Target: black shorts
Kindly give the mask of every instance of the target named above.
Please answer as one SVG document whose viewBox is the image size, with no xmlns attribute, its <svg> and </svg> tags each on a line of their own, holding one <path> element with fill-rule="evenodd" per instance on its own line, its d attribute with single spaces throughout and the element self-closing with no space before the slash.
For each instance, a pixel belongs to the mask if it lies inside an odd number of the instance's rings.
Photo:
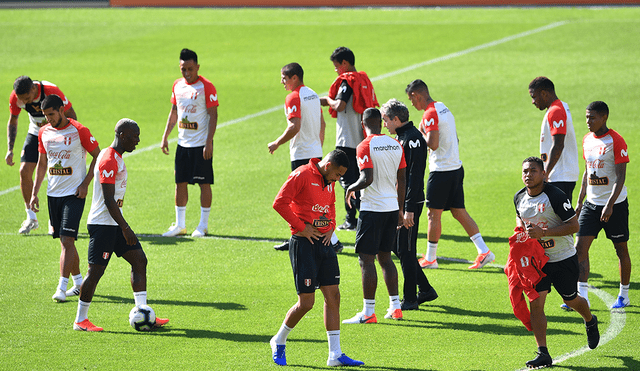
<svg viewBox="0 0 640 371">
<path fill-rule="evenodd" d="M 49 219 L 54 230 L 53 238 L 59 238 L 61 235 L 71 237 L 77 240 L 78 231 L 85 203 L 85 199 L 76 197 L 74 194 L 69 196 L 59 197 L 54 197 L 48 196 Z"/>
<path fill-rule="evenodd" d="M 394 250 L 397 232 L 398 218 L 398 211 L 384 212 L 361 211 L 358 218 L 356 233 L 355 248 L 356 253 L 362 253 L 371 255 L 375 255 L 381 252 L 389 252 Z"/>
<path fill-rule="evenodd" d="M 126 241 L 122 233 L 122 229 L 118 226 L 104 225 L 94 225 L 90 224 L 87 226 L 90 237 L 88 248 L 88 263 L 94 265 L 107 266 L 113 252 L 119 257 L 131 250 L 143 249 L 139 241 L 134 245 L 127 245 Z"/>
<path fill-rule="evenodd" d="M 430 172 L 428 177 L 426 197 L 426 204 L 427 208 L 449 210 L 452 208 L 457 208 L 461 209 L 465 208 L 463 187 L 464 171 L 463 166 L 458 169 L 450 171 L 438 171 Z"/>
<path fill-rule="evenodd" d="M 299 159 L 301 160 L 297 160 L 291 161 L 291 171 L 293 171 L 297 169 L 299 167 L 305 165 L 309 163 L 310 159 Z M 322 158 L 317 158 L 320 159 Z"/>
<path fill-rule="evenodd" d="M 21 162 L 37 163 L 39 158 L 38 143 L 38 136 L 28 133 L 25 140 L 21 154 Z"/>
<path fill-rule="evenodd" d="M 629 215 L 628 200 L 626 199 L 622 202 L 614 205 L 612 214 L 608 222 L 602 222 L 600 219 L 604 206 L 599 206 L 586 202 L 583 205 L 578 219 L 580 228 L 576 236 L 593 236 L 597 237 L 600 231 L 604 228 L 606 237 L 614 243 L 629 241 L 629 224 L 628 219 Z"/>
<path fill-rule="evenodd" d="M 204 146 L 196 147 L 183 147 L 178 145 L 176 150 L 175 163 L 175 182 L 178 183 L 199 184 L 214 184 L 214 178 L 212 164 L 212 159 L 206 160 L 204 159 L 203 154 Z"/>
<path fill-rule="evenodd" d="M 542 279 L 536 286 L 536 291 L 541 292 L 545 291 L 550 292 L 552 283 L 556 290 L 562 297 L 565 300 L 572 300 L 576 298 L 578 294 L 577 289 L 577 285 L 579 274 L 579 270 L 577 254 L 573 255 L 573 256 L 561 261 L 553 263 L 546 263 L 542 270 L 547 276 L 542 278 Z"/>
<path fill-rule="evenodd" d="M 305 293 L 313 293 L 317 289 L 323 286 L 338 285 L 340 281 L 340 272 L 336 253 L 332 247 L 324 245 L 321 240 L 317 240 L 312 244 L 306 237 L 292 236 L 290 240 L 289 255 L 293 272 L 296 289 L 298 294 Z"/>
<path fill-rule="evenodd" d="M 568 198 L 570 203 L 572 204 L 572 196 L 574 188 L 575 188 L 576 182 L 550 182 L 548 183 L 558 188 L 563 191 Z"/>
</svg>

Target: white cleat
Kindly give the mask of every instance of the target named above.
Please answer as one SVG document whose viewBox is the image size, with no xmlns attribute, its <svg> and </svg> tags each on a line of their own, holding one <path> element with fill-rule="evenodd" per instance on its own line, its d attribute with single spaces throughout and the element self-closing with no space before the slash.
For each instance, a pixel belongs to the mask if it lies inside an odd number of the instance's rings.
<svg viewBox="0 0 640 371">
<path fill-rule="evenodd" d="M 53 300 L 59 302 L 65 302 L 66 300 L 66 292 L 62 290 L 58 289 L 54 295 L 52 297 Z"/>
<path fill-rule="evenodd" d="M 208 234 L 208 229 L 206 228 L 202 228 L 202 230 L 199 226 L 191 235 L 191 237 L 195 237 L 197 238 L 206 236 L 207 232 Z"/>
<path fill-rule="evenodd" d="M 80 292 L 80 287 L 82 286 L 76 285 L 75 284 L 72 288 L 66 291 L 66 297 L 77 296 L 79 296 Z"/>
<path fill-rule="evenodd" d="M 185 227 L 181 227 L 174 224 L 172 224 L 168 231 L 162 234 L 163 237 L 174 237 L 180 235 L 185 235 L 187 232 Z"/>
<path fill-rule="evenodd" d="M 19 230 L 19 234 L 29 234 L 31 231 L 39 228 L 39 224 L 37 220 L 33 219 L 26 219 L 22 224 Z"/>
</svg>

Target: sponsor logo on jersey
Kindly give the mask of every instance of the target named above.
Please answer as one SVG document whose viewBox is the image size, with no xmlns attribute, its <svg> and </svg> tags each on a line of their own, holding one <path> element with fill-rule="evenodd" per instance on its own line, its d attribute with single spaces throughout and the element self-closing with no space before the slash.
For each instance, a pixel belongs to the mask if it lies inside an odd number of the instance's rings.
<svg viewBox="0 0 640 371">
<path fill-rule="evenodd" d="M 296 177 L 300 175 L 300 171 L 295 171 L 291 173 L 290 176 L 291 177 Z"/>
<path fill-rule="evenodd" d="M 188 120 L 188 116 L 186 116 L 180 121 L 179 126 L 179 128 L 183 129 L 192 130 L 197 130 L 198 128 L 198 123 L 196 122 L 191 122 Z"/>
<path fill-rule="evenodd" d="M 329 212 L 330 206 L 328 205 L 320 206 L 322 205 L 317 204 L 312 207 L 312 211 L 315 212 L 319 212 L 325 214 L 328 212 Z"/>
<path fill-rule="evenodd" d="M 530 265 L 530 261 L 529 257 L 525 256 L 523 256 L 520 260 L 521 266 L 524 268 L 529 266 Z"/>
<path fill-rule="evenodd" d="M 622 149 L 620 153 L 621 157 L 627 157 L 628 155 L 628 153 L 626 149 Z"/>
<path fill-rule="evenodd" d="M 442 115 L 443 114 L 445 114 L 451 111 L 447 108 L 449 107 L 445 107 L 444 109 L 438 112 L 438 113 Z"/>
<path fill-rule="evenodd" d="M 563 209 L 564 207 L 565 211 L 567 211 L 571 208 L 571 204 L 567 198 L 566 202 L 563 203 Z"/>
<path fill-rule="evenodd" d="M 539 203 L 541 204 L 537 204 L 537 211 L 540 213 L 544 213 L 545 209 L 545 204 L 543 203 Z"/>
<path fill-rule="evenodd" d="M 340 86 L 339 93 L 346 93 L 347 87 L 348 86 L 342 86 L 341 88 Z"/>
<path fill-rule="evenodd" d="M 209 99 L 212 103 L 213 102 L 218 100 L 217 93 L 215 94 L 210 94 Z"/>
<path fill-rule="evenodd" d="M 189 104 L 185 106 L 181 106 L 183 112 L 185 113 L 189 113 L 196 114 L 197 112 L 197 105 L 193 104 Z"/>
<path fill-rule="evenodd" d="M 71 151 L 67 150 L 62 150 L 57 152 L 53 151 L 49 151 L 47 154 L 48 158 L 54 160 L 58 159 L 56 160 L 70 159 L 71 157 Z"/>
<path fill-rule="evenodd" d="M 97 140 L 92 136 L 90 138 L 90 142 L 93 143 Z"/>
<path fill-rule="evenodd" d="M 323 215 L 318 218 L 319 219 L 314 219 L 313 224 L 314 227 L 318 228 L 322 228 L 327 227 L 330 225 L 331 221 L 331 219 L 327 218 L 323 213 Z"/>
<path fill-rule="evenodd" d="M 557 122 L 555 121 L 554 120 L 553 125 L 555 128 L 559 128 L 564 126 L 564 122 L 565 121 L 561 120 Z"/>
<path fill-rule="evenodd" d="M 371 148 L 375 151 L 389 151 L 400 150 L 400 146 L 398 145 L 386 145 L 382 146 L 374 146 Z"/>
<path fill-rule="evenodd" d="M 552 239 L 545 241 L 539 240 L 540 243 L 543 248 L 546 249 L 553 248 L 555 245 L 555 241 Z"/>
<path fill-rule="evenodd" d="M 596 160 L 589 161 L 588 159 L 586 164 L 588 168 L 593 169 L 600 169 L 605 167 L 605 163 L 603 160 L 599 159 L 595 159 Z"/>
<path fill-rule="evenodd" d="M 318 96 L 314 94 L 315 95 L 310 95 L 303 97 L 303 100 L 306 101 L 318 99 Z"/>
<path fill-rule="evenodd" d="M 311 185 L 315 186 L 319 186 L 317 187 L 321 186 L 317 183 L 312 182 Z"/>
<path fill-rule="evenodd" d="M 297 112 L 297 106 L 293 105 L 295 106 L 287 107 L 286 112 L 287 116 L 294 112 Z"/>
<path fill-rule="evenodd" d="M 415 141 L 411 141 L 410 139 L 409 143 L 409 148 L 416 148 L 420 147 L 420 140 L 416 139 Z"/>
<path fill-rule="evenodd" d="M 103 170 L 102 173 L 103 178 L 108 178 L 113 177 L 114 173 L 114 172 L 115 171 L 111 170 L 107 172 L 106 170 Z"/>
<path fill-rule="evenodd" d="M 358 163 L 361 165 L 365 163 L 369 162 L 369 158 L 368 155 L 363 156 L 362 158 L 358 157 L 357 158 Z"/>
<path fill-rule="evenodd" d="M 600 185 L 608 185 L 609 181 L 608 177 L 598 177 L 595 172 L 589 176 L 588 180 L 588 184 L 597 186 Z"/>
<path fill-rule="evenodd" d="M 56 176 L 69 176 L 73 174 L 73 168 L 71 167 L 63 167 L 60 160 L 59 162 L 52 167 L 49 168 L 49 175 Z"/>
<path fill-rule="evenodd" d="M 103 252 L 102 258 L 105 260 L 107 260 L 109 257 L 110 253 L 108 252 Z"/>
<path fill-rule="evenodd" d="M 434 118 L 432 118 L 428 120 L 424 120 L 423 118 L 423 122 L 424 126 L 428 126 L 426 127 L 433 125 L 435 122 Z"/>
<path fill-rule="evenodd" d="M 309 287 L 311 284 L 311 279 L 304 279 L 304 282 L 305 286 Z"/>
<path fill-rule="evenodd" d="M 63 105 L 65 106 L 69 104 L 69 102 L 68 98 L 65 97 L 64 102 L 63 100 Z"/>
</svg>

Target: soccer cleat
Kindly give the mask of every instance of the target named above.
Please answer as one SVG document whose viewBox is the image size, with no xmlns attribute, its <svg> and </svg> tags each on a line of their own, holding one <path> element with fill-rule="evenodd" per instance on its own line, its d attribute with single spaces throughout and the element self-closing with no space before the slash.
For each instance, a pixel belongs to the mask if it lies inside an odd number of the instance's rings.
<svg viewBox="0 0 640 371">
<path fill-rule="evenodd" d="M 377 318 L 375 314 L 375 313 L 370 316 L 366 316 L 365 317 L 364 312 L 358 312 L 354 317 L 342 321 L 343 324 L 348 324 L 369 323 L 377 323 Z"/>
<path fill-rule="evenodd" d="M 339 366 L 360 366 L 364 365 L 364 362 L 356 360 L 354 360 L 350 358 L 343 353 L 341 356 L 336 359 L 331 359 L 330 357 L 327 361 L 327 366 L 332 366 L 330 367 Z"/>
<path fill-rule="evenodd" d="M 403 318 L 402 309 L 397 309 L 389 308 L 387 311 L 387 312 L 384 317 L 386 319 L 402 320 Z"/>
<path fill-rule="evenodd" d="M 438 298 L 438 294 L 437 293 L 433 287 L 432 287 L 427 291 L 425 292 L 419 291 L 417 297 L 418 304 L 422 304 L 425 302 L 432 301 Z"/>
<path fill-rule="evenodd" d="M 334 250 L 336 254 L 337 254 L 343 251 L 344 247 L 340 241 L 336 242 L 338 243 L 332 245 L 332 247 Z"/>
<path fill-rule="evenodd" d="M 28 219 L 24 220 L 19 230 L 19 234 L 29 234 L 31 231 L 39 228 L 39 224 L 37 220 L 33 219 Z"/>
<path fill-rule="evenodd" d="M 594 323 L 590 325 L 585 324 L 588 341 L 588 345 L 590 349 L 595 349 L 598 345 L 600 338 L 600 336 L 598 326 L 598 321 L 596 316 L 592 315 Z"/>
<path fill-rule="evenodd" d="M 411 301 L 403 300 L 401 303 L 401 310 L 403 311 L 416 310 L 419 308 L 419 304 L 418 301 Z"/>
<path fill-rule="evenodd" d="M 62 290 L 58 289 L 54 295 L 52 297 L 53 300 L 59 302 L 65 302 L 66 300 L 66 292 Z"/>
<path fill-rule="evenodd" d="M 289 242 L 288 240 L 283 243 L 278 245 L 274 245 L 274 249 L 278 251 L 288 251 L 289 249 Z"/>
<path fill-rule="evenodd" d="M 75 322 L 74 321 L 73 329 L 77 331 L 81 331 L 98 332 L 103 331 L 103 328 L 99 327 L 96 326 L 89 321 L 89 319 L 86 319 L 79 323 Z"/>
<path fill-rule="evenodd" d="M 272 351 L 272 358 L 274 362 L 278 365 L 282 366 L 286 366 L 287 365 L 286 361 L 285 350 L 286 345 L 285 344 L 279 345 L 275 343 L 275 337 L 270 340 L 270 344 Z"/>
<path fill-rule="evenodd" d="M 487 251 L 489 252 L 483 254 L 479 254 L 475 260 L 474 264 L 468 267 L 468 269 L 479 269 L 483 267 L 487 264 L 494 261 L 495 260 L 495 256 L 491 251 Z"/>
<path fill-rule="evenodd" d="M 572 308 L 567 305 L 567 304 L 564 303 L 560 306 L 562 310 L 569 312 L 574 311 Z"/>
<path fill-rule="evenodd" d="M 630 301 L 627 297 L 626 299 L 622 296 L 618 296 L 616 301 L 611 307 L 611 309 L 618 309 L 626 307 L 630 305 Z"/>
<path fill-rule="evenodd" d="M 161 327 L 168 323 L 169 321 L 169 319 L 167 318 L 156 318 L 155 324 L 154 327 L 157 328 Z"/>
<path fill-rule="evenodd" d="M 337 227 L 338 230 L 342 230 L 355 231 L 356 229 L 357 224 L 355 223 L 353 223 L 347 220 L 345 220 L 345 222 Z"/>
<path fill-rule="evenodd" d="M 526 362 L 526 366 L 530 368 L 540 368 L 552 366 L 552 359 L 550 355 L 545 353 L 540 352 L 536 352 L 537 356 L 532 360 Z"/>
<path fill-rule="evenodd" d="M 426 256 L 424 256 L 418 260 L 421 268 L 425 268 L 434 269 L 438 268 L 437 258 L 432 261 L 428 261 L 426 258 Z"/>
<path fill-rule="evenodd" d="M 163 237 L 174 237 L 180 235 L 185 235 L 187 232 L 185 227 L 181 227 L 174 224 L 172 224 L 168 231 L 162 234 Z"/>
<path fill-rule="evenodd" d="M 74 285 L 72 288 L 66 291 L 66 297 L 77 296 L 80 294 L 80 287 L 82 287 L 78 285 Z"/>
<path fill-rule="evenodd" d="M 191 237 L 197 237 L 195 238 L 203 237 L 208 233 L 208 229 L 206 228 L 201 229 L 199 226 L 191 235 Z"/>
<path fill-rule="evenodd" d="M 55 231 L 52 225 L 51 226 L 51 222 L 49 219 L 48 224 L 48 235 L 53 236 L 53 235 Z"/>
</svg>

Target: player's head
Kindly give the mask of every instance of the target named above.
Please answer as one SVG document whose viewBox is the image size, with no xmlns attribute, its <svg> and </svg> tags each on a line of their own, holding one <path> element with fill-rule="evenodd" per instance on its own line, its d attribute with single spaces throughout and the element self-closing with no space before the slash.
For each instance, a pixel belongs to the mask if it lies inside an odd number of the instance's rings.
<svg viewBox="0 0 640 371">
<path fill-rule="evenodd" d="M 346 153 L 339 149 L 335 149 L 325 156 L 318 164 L 318 168 L 323 176 L 326 183 L 332 183 L 340 179 L 346 172 L 349 166 L 349 159 Z"/>
<path fill-rule="evenodd" d="M 606 124 L 608 118 L 609 110 L 608 106 L 605 102 L 601 101 L 594 101 L 589 104 L 586 109 L 586 122 L 590 131 L 595 133 L 602 134 L 608 130 Z"/>
<path fill-rule="evenodd" d="M 335 68 L 335 71 L 339 74 L 346 72 L 355 66 L 355 56 L 353 52 L 349 48 L 341 46 L 335 49 L 333 53 L 331 54 L 330 59 L 333 63 Z"/>
<path fill-rule="evenodd" d="M 20 76 L 14 81 L 13 88 L 15 92 L 19 99 L 25 103 L 31 103 L 35 97 L 32 97 L 33 94 L 31 94 L 34 85 L 32 79 L 27 76 Z"/>
<path fill-rule="evenodd" d="M 530 82 L 529 87 L 529 93 L 532 99 L 532 104 L 534 104 L 538 109 L 543 110 L 548 108 L 557 98 L 554 85 L 552 81 L 548 77 L 540 76 L 535 78 Z"/>
<path fill-rule="evenodd" d="M 395 99 L 390 99 L 389 101 L 382 105 L 381 109 L 380 109 L 384 123 L 384 126 L 388 129 L 391 134 L 396 134 L 396 129 L 404 125 L 409 119 L 409 112 L 407 107 L 401 102 Z"/>
<path fill-rule="evenodd" d="M 376 108 L 372 107 L 367 109 L 363 112 L 362 119 L 362 123 L 367 134 L 367 135 L 372 134 L 381 134 L 382 121 L 381 112 Z"/>
<path fill-rule="evenodd" d="M 64 103 L 58 95 L 53 94 L 47 96 L 41 103 L 41 108 L 46 118 L 48 123 L 55 127 L 60 127 L 62 123 L 66 124 L 66 119 L 64 115 Z"/>
<path fill-rule="evenodd" d="M 424 81 L 420 79 L 416 79 L 407 85 L 405 91 L 409 99 L 414 107 L 418 110 L 423 110 L 427 108 L 427 103 L 430 98 L 429 90 L 427 85 Z"/>
<path fill-rule="evenodd" d="M 199 67 L 197 55 L 194 51 L 185 48 L 180 51 L 180 68 L 182 75 L 189 84 L 196 82 L 199 76 L 198 75 Z"/>
<path fill-rule="evenodd" d="M 539 187 L 543 184 L 546 173 L 544 169 L 544 164 L 542 160 L 538 157 L 533 156 L 525 159 L 522 163 L 522 178 L 523 182 L 528 189 Z"/>
<path fill-rule="evenodd" d="M 115 129 L 115 146 L 120 146 L 124 152 L 132 152 L 140 140 L 139 136 L 140 134 L 140 130 L 138 124 L 133 120 L 128 118 L 124 118 L 119 120 L 116 124 Z"/>
<path fill-rule="evenodd" d="M 303 69 L 300 64 L 294 62 L 286 65 L 281 69 L 281 82 L 284 86 L 286 90 L 291 91 L 295 89 L 300 85 L 303 84 L 303 77 L 304 73 Z"/>
</svg>

